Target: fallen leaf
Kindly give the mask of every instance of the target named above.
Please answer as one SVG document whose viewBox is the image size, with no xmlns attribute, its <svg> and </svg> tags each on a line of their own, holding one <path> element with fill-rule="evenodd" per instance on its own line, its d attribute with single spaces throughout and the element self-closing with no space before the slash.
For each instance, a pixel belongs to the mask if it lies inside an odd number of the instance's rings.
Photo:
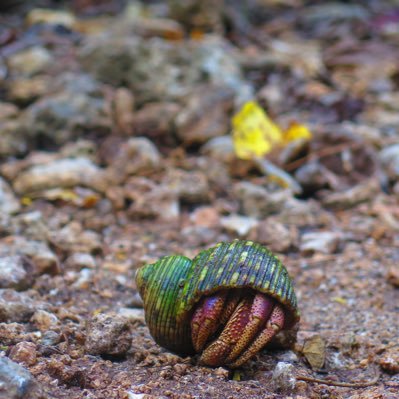
<svg viewBox="0 0 399 399">
<path fill-rule="evenodd" d="M 271 151 L 273 147 L 282 142 L 282 132 L 278 126 L 270 119 L 262 108 L 254 101 L 250 101 L 245 103 L 239 112 L 232 118 L 233 132 L 233 139 L 234 147 L 237 157 L 243 159 L 251 159 L 257 157 L 262 157 Z"/>
<path fill-rule="evenodd" d="M 293 141 L 300 139 L 311 140 L 312 136 L 312 134 L 308 128 L 304 125 L 296 122 L 292 122 L 286 131 L 284 131 L 283 136 L 284 143 L 285 145 Z"/>
<path fill-rule="evenodd" d="M 303 348 L 303 353 L 305 357 L 309 363 L 312 369 L 318 370 L 322 368 L 325 362 L 325 349 L 326 345 L 324 339 L 319 335 L 315 335 L 305 341 Z"/>
<path fill-rule="evenodd" d="M 335 297 L 331 299 L 333 300 L 333 301 L 338 303 L 342 305 L 347 305 L 347 300 L 345 298 L 339 297 Z"/>
</svg>

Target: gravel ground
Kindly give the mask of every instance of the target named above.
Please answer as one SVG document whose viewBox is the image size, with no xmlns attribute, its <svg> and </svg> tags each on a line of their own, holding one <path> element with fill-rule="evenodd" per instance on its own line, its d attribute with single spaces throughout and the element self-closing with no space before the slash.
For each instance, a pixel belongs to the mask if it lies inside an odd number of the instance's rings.
<svg viewBox="0 0 399 399">
<path fill-rule="evenodd" d="M 247 8 L 234 1 L 201 2 L 194 13 L 191 3 L 168 2 L 76 1 L 6 2 L 0 20 L 0 399 L 55 398 L 131 399 L 138 398 L 308 398 L 393 399 L 399 397 L 399 143 L 398 119 L 399 57 L 398 7 L 395 1 L 340 2 L 282 1 L 250 1 Z M 296 342 L 289 347 L 267 348 L 239 370 L 198 366 L 196 357 L 182 358 L 156 345 L 145 324 L 143 307 L 134 279 L 136 268 L 170 254 L 192 256 L 216 243 L 240 238 L 253 240 L 268 246 L 282 261 L 293 278 L 301 315 Z M 293 122 L 306 124 L 313 134 L 310 142 L 301 141 L 274 150 L 265 160 L 237 158 L 231 137 L 231 118 L 245 101 L 255 98 L 283 129 Z"/>
</svg>

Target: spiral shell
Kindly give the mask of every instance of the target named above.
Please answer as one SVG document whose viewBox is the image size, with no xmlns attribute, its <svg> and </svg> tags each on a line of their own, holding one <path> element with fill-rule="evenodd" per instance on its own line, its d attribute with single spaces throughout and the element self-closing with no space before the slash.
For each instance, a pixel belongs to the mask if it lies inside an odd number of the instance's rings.
<svg viewBox="0 0 399 399">
<path fill-rule="evenodd" d="M 147 324 L 154 339 L 158 344 L 176 353 L 185 355 L 194 353 L 191 338 L 190 319 L 195 307 L 203 295 L 209 295 L 223 289 L 250 289 L 264 293 L 273 297 L 283 305 L 286 315 L 285 329 L 291 328 L 299 319 L 299 315 L 296 298 L 291 280 L 286 269 L 278 259 L 265 247 L 251 241 L 242 241 L 236 240 L 230 243 L 223 242 L 207 250 L 201 252 L 192 260 L 183 256 L 175 255 L 162 258 L 156 263 L 144 266 L 137 271 L 136 282 L 143 300 Z"/>
</svg>

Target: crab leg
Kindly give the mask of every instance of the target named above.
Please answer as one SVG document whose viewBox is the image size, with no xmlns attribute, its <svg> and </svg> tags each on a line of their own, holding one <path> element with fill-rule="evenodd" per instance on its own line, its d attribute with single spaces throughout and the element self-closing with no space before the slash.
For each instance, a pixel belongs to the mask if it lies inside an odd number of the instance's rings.
<svg viewBox="0 0 399 399">
<path fill-rule="evenodd" d="M 257 293 L 251 307 L 249 321 L 239 339 L 234 346 L 225 361 L 229 363 L 233 362 L 236 358 L 240 356 L 243 352 L 255 338 L 265 324 L 273 310 L 274 302 L 272 298 L 268 297 L 261 293 Z"/>
<path fill-rule="evenodd" d="M 246 297 L 240 301 L 219 337 L 204 350 L 200 358 L 200 363 L 210 366 L 218 366 L 224 363 L 224 360 L 228 355 L 232 347 L 237 343 L 249 320 L 250 310 L 251 310 L 252 298 Z"/>
<path fill-rule="evenodd" d="M 283 309 L 280 305 L 276 304 L 267 323 L 265 328 L 263 329 L 255 340 L 234 362 L 229 364 L 229 366 L 235 368 L 240 366 L 252 357 L 266 345 L 283 327 L 285 318 Z"/>
<path fill-rule="evenodd" d="M 236 307 L 241 297 L 232 291 L 228 295 L 226 291 L 221 291 L 214 295 L 202 299 L 199 304 L 192 317 L 191 326 L 191 332 L 193 345 L 196 352 L 200 352 L 219 328 L 225 325 L 230 318 Z"/>
<path fill-rule="evenodd" d="M 224 308 L 227 292 L 221 292 L 215 295 L 203 298 L 194 313 L 191 322 L 192 340 L 194 348 L 199 353 L 203 348 L 211 335 L 215 333 L 219 326 L 222 313 L 224 312 Z"/>
</svg>

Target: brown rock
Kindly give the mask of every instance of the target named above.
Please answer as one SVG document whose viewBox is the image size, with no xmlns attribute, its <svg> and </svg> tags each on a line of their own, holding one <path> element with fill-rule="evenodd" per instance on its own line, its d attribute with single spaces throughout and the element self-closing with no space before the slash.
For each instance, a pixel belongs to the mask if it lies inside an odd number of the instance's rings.
<svg viewBox="0 0 399 399">
<path fill-rule="evenodd" d="M 144 105 L 141 109 L 136 112 L 134 116 L 134 131 L 137 136 L 143 136 L 147 137 L 159 145 L 175 146 L 177 141 L 173 133 L 174 127 L 174 121 L 181 108 L 177 103 L 171 102 L 153 102 Z"/>
<path fill-rule="evenodd" d="M 35 324 L 35 325 L 40 331 L 45 332 L 49 330 L 57 327 L 60 323 L 56 315 L 53 314 L 44 310 L 38 309 L 33 315 L 30 321 Z"/>
<path fill-rule="evenodd" d="M 19 175 L 14 182 L 14 189 L 21 194 L 25 194 L 53 188 L 72 188 L 76 186 L 82 186 L 90 188 L 100 191 L 104 191 L 107 186 L 104 172 L 88 159 L 83 157 L 78 158 L 70 158 L 60 159 L 40 165 L 36 165 Z"/>
<path fill-rule="evenodd" d="M 267 246 L 271 251 L 276 252 L 286 252 L 291 246 L 296 244 L 297 240 L 298 232 L 293 226 L 289 227 L 288 226 L 277 221 L 272 218 L 267 219 L 262 221 L 258 224 L 256 228 L 251 231 L 250 239 L 252 239 L 258 242 Z"/>
<path fill-rule="evenodd" d="M 122 179 L 127 176 L 134 175 L 147 171 L 151 171 L 155 169 L 159 166 L 161 159 L 160 153 L 154 144 L 150 140 L 145 137 L 135 137 L 121 143 L 113 154 L 111 154 L 110 164 L 111 172 L 117 179 Z"/>
<path fill-rule="evenodd" d="M 216 208 L 209 206 L 203 206 L 194 210 L 190 215 L 190 219 L 194 224 L 198 226 L 211 227 L 216 227 L 220 222 L 220 216 Z"/>
<path fill-rule="evenodd" d="M 394 286 L 398 288 L 399 288 L 399 266 L 397 265 L 393 265 L 388 269 L 387 276 L 387 281 Z"/>
<path fill-rule="evenodd" d="M 209 194 L 210 190 L 207 178 L 204 173 L 197 171 L 185 171 L 181 169 L 170 169 L 163 181 L 164 186 L 170 191 L 176 194 L 179 199 L 185 202 L 192 203 L 204 202 L 209 200 Z"/>
<path fill-rule="evenodd" d="M 134 97 L 131 91 L 125 88 L 118 88 L 115 92 L 113 100 L 113 115 L 117 130 L 117 132 L 127 136 L 131 135 L 133 131 L 134 109 Z"/>
<path fill-rule="evenodd" d="M 125 187 L 125 195 L 127 199 L 132 200 L 132 203 L 128 210 L 128 215 L 134 219 L 151 218 L 159 218 L 165 220 L 175 220 L 179 215 L 180 211 L 179 202 L 176 193 L 161 185 L 157 185 L 149 179 L 143 178 L 135 177 L 129 179 Z"/>
<path fill-rule="evenodd" d="M 27 366 L 31 366 L 35 364 L 37 360 L 36 345 L 32 342 L 19 342 L 11 349 L 9 358 L 16 362 Z"/>
<path fill-rule="evenodd" d="M 391 374 L 395 374 L 399 373 L 399 351 L 397 347 L 396 348 L 394 347 L 385 352 L 383 356 L 380 360 L 380 365 L 383 370 Z"/>
</svg>

